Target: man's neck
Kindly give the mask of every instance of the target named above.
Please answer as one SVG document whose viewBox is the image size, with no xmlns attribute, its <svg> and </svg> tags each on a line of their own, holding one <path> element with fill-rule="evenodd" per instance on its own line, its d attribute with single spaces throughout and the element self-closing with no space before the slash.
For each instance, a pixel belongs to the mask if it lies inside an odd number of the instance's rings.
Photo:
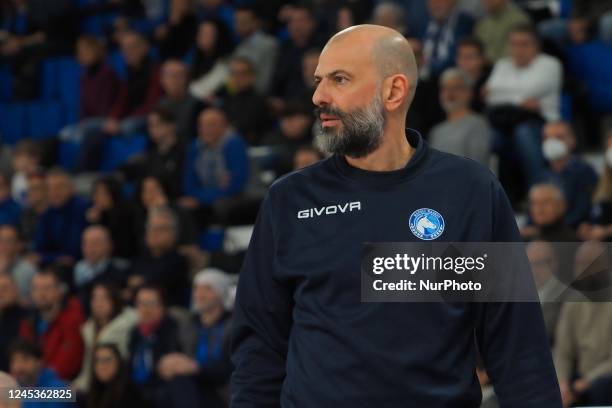
<svg viewBox="0 0 612 408">
<path fill-rule="evenodd" d="M 448 116 L 448 121 L 451 122 L 457 121 L 462 119 L 470 113 L 470 112 L 469 108 L 465 107 L 466 108 L 459 109 L 449 113 Z"/>
<path fill-rule="evenodd" d="M 175 144 L 176 144 L 176 140 L 177 140 L 175 135 L 172 135 L 162 140 L 158 143 L 157 148 L 158 152 L 162 154 L 165 154 L 170 151 Z"/>
<path fill-rule="evenodd" d="M 569 155 L 561 159 L 553 161 L 550 162 L 550 165 L 553 171 L 558 172 L 562 171 L 567 165 L 571 157 Z"/>
<path fill-rule="evenodd" d="M 383 140 L 378 149 L 365 157 L 357 158 L 346 157 L 347 161 L 351 166 L 370 171 L 389 171 L 398 170 L 404 168 L 414 153 L 414 148 L 408 142 L 406 135 L 405 128 L 397 126 L 384 131 Z"/>
<path fill-rule="evenodd" d="M 204 312 L 200 314 L 200 320 L 202 324 L 206 327 L 210 327 L 214 325 L 222 316 L 224 311 L 220 304 L 216 307 L 211 309 L 211 310 Z"/>
<path fill-rule="evenodd" d="M 40 316 L 45 322 L 50 323 L 54 321 L 55 319 L 59 314 L 61 309 L 61 305 L 59 304 L 60 303 L 56 304 L 51 308 L 47 311 L 43 312 L 41 312 Z"/>
</svg>

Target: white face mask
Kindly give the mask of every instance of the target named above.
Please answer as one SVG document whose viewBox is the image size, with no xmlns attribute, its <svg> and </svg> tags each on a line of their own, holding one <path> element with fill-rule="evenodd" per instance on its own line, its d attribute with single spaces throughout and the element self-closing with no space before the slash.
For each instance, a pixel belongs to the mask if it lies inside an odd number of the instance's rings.
<svg viewBox="0 0 612 408">
<path fill-rule="evenodd" d="M 558 139 L 552 138 L 544 141 L 542 147 L 544 157 L 549 161 L 552 161 L 560 159 L 568 155 L 569 151 L 568 147 L 565 143 Z"/>
<path fill-rule="evenodd" d="M 612 147 L 610 148 L 608 148 L 605 153 L 605 160 L 608 166 L 612 168 Z"/>
</svg>

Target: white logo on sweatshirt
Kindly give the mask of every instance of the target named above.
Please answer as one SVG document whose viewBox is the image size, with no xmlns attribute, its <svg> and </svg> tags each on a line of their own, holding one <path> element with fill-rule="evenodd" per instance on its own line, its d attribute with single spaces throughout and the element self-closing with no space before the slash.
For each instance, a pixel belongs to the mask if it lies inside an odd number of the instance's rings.
<svg viewBox="0 0 612 408">
<path fill-rule="evenodd" d="M 343 214 L 348 212 L 359 211 L 361 210 L 361 201 L 354 201 L 341 204 L 337 204 L 328 206 L 318 207 L 301 210 L 297 212 L 297 218 L 299 219 L 312 218 L 327 215 Z"/>
</svg>

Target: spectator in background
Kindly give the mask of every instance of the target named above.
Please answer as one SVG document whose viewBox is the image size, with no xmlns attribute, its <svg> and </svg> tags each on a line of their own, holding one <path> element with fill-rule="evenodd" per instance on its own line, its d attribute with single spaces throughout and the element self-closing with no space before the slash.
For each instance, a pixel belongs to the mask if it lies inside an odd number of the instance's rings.
<svg viewBox="0 0 612 408">
<path fill-rule="evenodd" d="M 372 24 L 385 26 L 393 29 L 403 34 L 407 34 L 408 30 L 406 26 L 406 20 L 404 10 L 396 1 L 382 1 L 377 4 L 372 13 Z"/>
<path fill-rule="evenodd" d="M 9 346 L 18 336 L 20 323 L 26 312 L 19 302 L 19 291 L 12 277 L 8 274 L 4 273 L 0 273 L 0 371 L 8 371 L 9 365 L 9 357 L 8 352 Z"/>
<path fill-rule="evenodd" d="M 314 147 L 310 146 L 303 146 L 297 150 L 294 156 L 294 165 L 293 170 L 298 170 L 306 167 L 316 163 L 323 159 L 323 156 L 319 150 Z"/>
<path fill-rule="evenodd" d="M 104 118 L 109 115 L 112 105 L 118 94 L 120 83 L 118 76 L 110 66 L 105 61 L 105 48 L 99 39 L 89 36 L 81 36 L 77 43 L 76 57 L 82 68 L 82 75 L 80 79 L 80 121 L 76 124 L 70 125 L 60 130 L 60 139 L 76 142 L 81 142 L 89 132 L 97 130 L 104 123 Z"/>
<path fill-rule="evenodd" d="M 38 224 L 40 218 L 47 208 L 46 178 L 43 173 L 39 172 L 28 176 L 28 189 L 26 193 L 25 204 L 20 219 L 19 228 L 24 241 L 29 248 L 34 239 Z"/>
<path fill-rule="evenodd" d="M 474 31 L 477 38 L 481 41 L 484 46 L 486 58 L 493 64 L 502 58 L 506 57 L 509 51 L 508 46 L 508 36 L 512 28 L 518 24 L 528 24 L 530 21 L 529 16 L 524 12 L 510 0 L 481 0 L 487 15 L 478 21 Z"/>
<path fill-rule="evenodd" d="M 218 20 L 214 19 L 208 19 L 200 23 L 196 38 L 196 46 L 191 65 L 189 92 L 197 99 L 204 100 L 211 97 L 226 81 L 229 75 L 229 68 L 227 64 L 227 59 L 232 50 L 232 39 L 230 31 L 225 24 Z"/>
<path fill-rule="evenodd" d="M 19 384 L 20 387 L 37 387 L 66 388 L 68 385 L 58 375 L 55 371 L 44 362 L 43 352 L 38 345 L 22 339 L 18 339 L 9 347 L 10 365 L 10 372 Z M 66 407 L 67 404 L 62 402 L 41 402 L 33 400 L 23 402 L 22 408 L 59 408 Z"/>
<path fill-rule="evenodd" d="M 541 128 L 543 121 L 557 121 L 560 117 L 559 107 L 562 78 L 562 67 L 557 59 L 540 52 L 539 40 L 533 28 L 528 25 L 514 26 L 509 36 L 510 56 L 497 61 L 485 86 L 489 120 L 496 130 L 495 150 L 500 154 L 501 165 L 509 166 L 517 160 L 528 185 L 532 185 L 545 165 L 541 147 Z M 516 160 L 511 159 L 512 155 L 516 156 Z"/>
<path fill-rule="evenodd" d="M 567 199 L 567 212 L 565 220 L 569 225 L 575 228 L 581 223 L 588 220 L 591 209 L 591 200 L 597 181 L 597 174 L 591 166 L 572 153 L 576 145 L 576 140 L 571 126 L 565 122 L 550 122 L 543 128 L 543 143 L 542 148 L 544 156 L 550 166 L 539 175 L 538 181 L 555 183 L 561 186 Z"/>
<path fill-rule="evenodd" d="M 98 169 L 101 162 L 101 152 L 106 137 L 116 135 L 131 135 L 142 130 L 145 124 L 144 115 L 155 105 L 162 94 L 159 78 L 159 69 L 149 56 L 149 42 L 140 34 L 133 31 L 127 31 L 122 35 L 120 43 L 122 56 L 125 60 L 127 71 L 125 81 L 122 83 L 108 115 L 98 126 L 92 126 L 83 136 L 83 142 L 76 167 L 76 171 L 94 171 Z"/>
<path fill-rule="evenodd" d="M 11 182 L 11 190 L 13 199 L 23 207 L 26 203 L 26 198 L 28 187 L 28 177 L 35 174 L 40 171 L 41 152 L 37 145 L 33 142 L 28 140 L 22 140 L 14 147 L 12 154 L 12 164 L 13 174 Z"/>
<path fill-rule="evenodd" d="M 289 16 L 289 20 L 287 26 L 289 37 L 286 41 L 281 44 L 276 64 L 275 72 L 272 78 L 272 84 L 270 90 L 272 97 L 272 105 L 275 112 L 280 112 L 283 107 L 284 101 L 293 99 L 299 97 L 304 91 L 304 87 L 302 70 L 302 66 L 297 62 L 301 61 L 304 52 L 312 48 L 321 48 L 322 42 L 316 31 L 316 21 L 311 9 L 304 5 L 300 4 L 293 7 Z"/>
<path fill-rule="evenodd" d="M 430 134 L 431 128 L 445 119 L 445 114 L 440 104 L 439 98 L 430 96 L 439 94 L 438 78 L 433 78 L 426 74 L 422 68 L 425 64 L 422 43 L 419 39 L 412 37 L 407 38 L 414 53 L 419 73 L 418 83 L 415 92 L 414 100 L 408 113 L 406 121 L 409 127 L 416 129 L 424 135 Z"/>
<path fill-rule="evenodd" d="M 136 385 L 129 377 L 129 371 L 123 359 L 119 349 L 114 343 L 97 343 L 93 351 L 92 368 L 90 371 L 91 381 L 91 386 L 86 396 L 84 404 L 84 408 L 111 408 L 118 407 L 141 408 L 150 408 L 144 399 L 140 390 Z"/>
<path fill-rule="evenodd" d="M 120 86 L 119 78 L 112 68 L 105 61 L 105 50 L 101 41 L 95 37 L 83 36 L 78 39 L 76 56 L 79 63 L 82 67 L 82 73 L 80 81 L 80 119 L 78 123 L 69 125 L 60 130 L 59 136 L 60 140 L 75 143 L 81 143 L 92 134 L 98 133 L 103 125 L 106 117 L 109 115 L 112 105 L 118 94 Z M 88 168 L 86 163 L 82 162 L 77 166 L 79 170 L 96 170 L 92 167 Z"/>
<path fill-rule="evenodd" d="M 88 204 L 83 200 L 75 195 L 73 183 L 70 175 L 62 169 L 56 168 L 48 172 L 46 179 L 46 187 L 48 202 L 48 207 L 40 217 L 35 236 L 34 248 L 38 256 L 38 262 L 44 264 L 55 262 L 61 265 L 72 267 L 80 255 L 80 241 L 82 232 L 87 223 L 85 215 Z"/>
<path fill-rule="evenodd" d="M 457 6 L 457 0 L 427 0 L 427 6 L 429 13 L 429 20 L 426 30 L 423 34 L 423 49 L 425 65 L 422 67 L 423 75 L 436 78 L 447 68 L 451 67 L 454 63 L 456 51 L 456 44 L 461 38 L 470 35 L 472 32 L 474 22 L 472 18 L 460 10 Z"/>
<path fill-rule="evenodd" d="M 130 258 L 137 252 L 138 248 L 137 241 L 138 241 L 137 226 L 134 219 L 135 213 L 135 209 L 129 201 L 124 198 L 121 183 L 115 178 L 111 176 L 103 176 L 95 181 L 93 185 L 92 206 L 86 211 L 86 219 L 90 224 L 104 226 L 109 234 L 113 244 L 112 249 L 114 256 L 122 258 Z"/>
<path fill-rule="evenodd" d="M 458 42 L 457 48 L 456 66 L 466 74 L 470 79 L 473 85 L 472 99 L 470 105 L 471 109 L 476 112 L 481 113 L 485 110 L 485 102 L 483 96 L 483 92 L 484 86 L 491 72 L 491 67 L 486 60 L 482 43 L 474 37 L 467 37 Z"/>
<path fill-rule="evenodd" d="M 195 118 L 198 101 L 188 93 L 188 78 L 189 74 L 187 65 L 178 60 L 168 60 L 161 66 L 161 85 L 164 92 L 164 96 L 159 101 L 157 106 L 173 113 L 176 123 L 176 133 L 182 143 L 186 144 L 192 139 L 195 132 Z"/>
<path fill-rule="evenodd" d="M 554 338 L 557 324 L 564 296 L 564 292 L 567 287 L 557 278 L 558 274 L 559 262 L 555 252 L 550 243 L 543 241 L 533 241 L 526 245 L 526 251 L 530 264 L 543 314 L 546 331 L 551 345 L 554 344 Z"/>
<path fill-rule="evenodd" d="M 222 21 L 233 33 L 234 15 L 234 8 L 224 0 L 198 0 L 198 16 L 200 21 L 213 18 Z"/>
<path fill-rule="evenodd" d="M 69 0 L 58 0 L 50 2 L 45 0 L 26 0 L 15 4 L 14 12 L 9 11 L 12 15 L 14 24 L 8 31 L 0 46 L 0 56 L 8 59 L 13 75 L 13 89 L 12 96 L 13 100 L 30 100 L 39 97 L 40 81 L 40 64 L 44 58 L 56 55 L 70 54 L 75 40 L 78 25 L 75 20 L 76 14 L 73 7 L 73 2 Z"/>
<path fill-rule="evenodd" d="M 97 367 L 95 352 L 99 344 L 114 345 L 123 359 L 128 357 L 128 342 L 130 333 L 137 322 L 136 312 L 131 307 L 124 307 L 120 291 L 116 284 L 108 282 L 99 282 L 94 285 L 91 294 L 91 316 L 80 329 L 84 343 L 84 352 L 83 363 L 80 373 L 72 385 L 81 392 L 86 393 L 90 390 L 92 370 Z"/>
<path fill-rule="evenodd" d="M 21 214 L 21 208 L 19 205 L 11 196 L 10 179 L 6 174 L 0 172 L 0 225 L 18 225 Z"/>
<path fill-rule="evenodd" d="M 22 240 L 16 227 L 12 225 L 4 225 L 0 227 L 0 273 L 8 274 L 12 277 L 19 290 L 21 299 L 27 302 L 30 298 L 30 288 L 31 280 L 36 271 L 36 267 L 23 255 L 24 245 Z"/>
<path fill-rule="evenodd" d="M 181 247 L 192 245 L 197 242 L 197 228 L 191 213 L 177 205 L 173 200 L 172 189 L 170 181 L 162 176 L 152 175 L 148 175 L 140 181 L 137 189 L 136 196 L 139 200 L 136 218 L 137 223 L 138 235 L 142 241 L 140 253 L 144 249 L 146 252 L 146 245 L 144 241 L 148 216 L 155 207 L 168 207 L 173 210 L 178 220 L 179 227 L 177 244 Z"/>
<path fill-rule="evenodd" d="M 305 105 L 312 106 L 312 98 L 315 88 L 314 76 L 318 63 L 321 50 L 317 48 L 313 48 L 306 51 L 303 55 L 301 63 L 302 63 L 303 80 L 304 86 L 304 91 L 301 97 L 294 99 L 301 101 Z"/>
<path fill-rule="evenodd" d="M 177 241 L 179 228 L 178 219 L 172 210 L 167 207 L 155 207 L 149 211 L 146 227 L 145 238 L 147 249 L 145 254 L 134 261 L 131 270 L 132 277 L 139 277 L 142 282 L 159 286 L 164 288 L 167 294 L 167 304 L 173 306 L 188 306 L 188 290 L 189 286 L 188 273 L 189 266 L 186 258 L 178 252 Z"/>
<path fill-rule="evenodd" d="M 490 160 L 490 147 L 491 131 L 485 118 L 472 112 L 469 107 L 472 96 L 472 83 L 469 77 L 462 71 L 456 68 L 448 68 L 440 77 L 440 102 L 447 115 L 447 119 L 433 128 L 430 134 L 429 139 L 431 146 L 442 151 L 473 159 L 488 168 Z"/>
<path fill-rule="evenodd" d="M 271 133 L 265 140 L 263 144 L 274 147 L 278 157 L 278 161 L 275 169 L 278 175 L 284 174 L 292 170 L 294 164 L 293 160 L 298 149 L 305 146 L 311 146 L 313 142 L 312 131 L 313 118 L 312 117 L 312 109 L 297 102 L 293 103 L 288 103 L 281 114 L 279 129 Z"/>
<path fill-rule="evenodd" d="M 167 21 L 157 26 L 154 31 L 154 39 L 160 51 L 161 58 L 164 60 L 171 58 L 175 58 L 182 59 L 189 50 L 197 31 L 197 27 L 198 23 L 195 8 L 195 0 L 170 0 L 170 6 L 169 15 Z"/>
<path fill-rule="evenodd" d="M 569 20 L 561 18 L 555 18 L 544 21 L 539 25 L 539 30 L 543 37 L 554 41 L 557 45 L 562 47 L 570 43 L 581 44 L 586 42 L 594 38 L 603 40 L 608 42 L 612 40 L 612 1 L 608 0 L 580 0 L 571 2 L 572 7 Z"/>
<path fill-rule="evenodd" d="M 574 231 L 565 221 L 567 206 L 566 199 L 560 187 L 555 184 L 545 183 L 532 186 L 529 192 L 529 214 L 532 224 L 521 228 L 521 234 L 525 240 L 537 238 L 550 242 L 572 242 L 576 240 L 576 235 Z"/>
<path fill-rule="evenodd" d="M 80 326 L 86 320 L 79 301 L 75 298 L 66 294 L 66 288 L 55 270 L 48 268 L 37 272 L 32 279 L 32 302 L 35 308 L 31 315 L 21 322 L 19 335 L 26 340 L 33 341 L 41 347 L 45 364 L 54 370 L 61 379 L 68 380 L 74 378 L 78 373 L 82 362 L 83 352 L 83 343 L 80 332 Z"/>
<path fill-rule="evenodd" d="M 76 264 L 73 273 L 74 286 L 76 290 L 76 294 L 86 311 L 88 316 L 92 289 L 97 283 L 104 282 L 111 282 L 119 286 L 124 286 L 127 279 L 127 264 L 116 259 L 112 258 L 113 242 L 108 230 L 104 227 L 99 225 L 89 226 L 83 233 L 82 244 L 83 259 Z"/>
<path fill-rule="evenodd" d="M 255 89 L 256 79 L 255 64 L 249 59 L 242 57 L 234 57 L 229 64 L 230 76 L 225 87 L 219 90 L 215 95 L 219 104 L 226 113 L 229 121 L 238 131 L 250 145 L 257 145 L 260 141 L 263 134 L 270 126 L 269 109 L 266 97 Z"/>
<path fill-rule="evenodd" d="M 612 302 L 573 301 L 565 303 L 562 308 L 558 324 L 553 356 L 564 406 L 602 406 L 612 404 L 612 354 L 609 347 L 612 342 Z M 576 256 L 576 276 L 582 274 L 586 265 L 590 269 L 604 268 L 601 271 L 609 273 L 610 269 L 609 253 L 600 243 L 586 242 L 578 250 Z"/>
<path fill-rule="evenodd" d="M 208 214 L 212 205 L 219 199 L 234 197 L 242 193 L 248 178 L 248 163 L 246 143 L 232 128 L 224 112 L 217 108 L 209 108 L 202 111 L 198 118 L 198 139 L 194 141 L 187 154 L 184 183 L 184 196 L 179 201 L 180 205 L 185 208 L 194 210 L 200 207 L 210 207 L 201 211 Z M 206 214 L 201 214 L 200 220 L 201 224 L 205 225 Z"/>
<path fill-rule="evenodd" d="M 177 131 L 176 117 L 170 109 L 160 106 L 153 109 L 147 116 L 148 132 L 151 143 L 147 151 L 134 157 L 120 168 L 122 173 L 129 181 L 139 181 L 149 175 L 158 175 L 169 182 L 169 195 L 173 198 L 180 195 L 183 175 L 185 150 L 186 141 L 180 140 Z"/>
<path fill-rule="evenodd" d="M 612 236 L 612 131 L 608 131 L 605 148 L 603 173 L 599 180 L 594 193 L 592 210 L 590 220 L 580 225 L 578 229 L 578 236 L 583 240 L 609 241 Z"/>
<path fill-rule="evenodd" d="M 159 287 L 146 285 L 139 288 L 136 294 L 136 309 L 138 317 L 137 325 L 131 330 L 128 346 L 129 354 L 129 370 L 131 378 L 143 392 L 145 399 L 150 402 L 156 399 L 161 381 L 158 374 L 158 363 L 164 355 L 174 352 L 182 351 L 179 339 L 179 332 L 177 323 L 167 314 L 163 295 Z"/>
<path fill-rule="evenodd" d="M 273 36 L 267 34 L 262 30 L 260 17 L 255 7 L 244 6 L 240 6 L 236 8 L 234 15 L 235 23 L 235 28 L 240 40 L 234 52 L 233 56 L 249 59 L 254 65 L 255 87 L 259 93 L 266 93 L 269 88 L 279 47 L 278 42 Z"/>
<path fill-rule="evenodd" d="M 198 402 L 198 406 L 204 406 L 212 408 L 221 408 L 227 406 L 228 397 L 226 391 L 232 368 L 230 360 L 229 341 L 229 327 L 231 316 L 227 309 L 227 303 L 230 281 L 228 275 L 221 271 L 213 268 L 209 268 L 199 272 L 194 278 L 192 294 L 194 314 L 184 335 L 184 344 L 185 353 L 171 353 L 163 356 L 159 363 L 159 375 L 166 381 L 176 380 L 186 376 L 196 384 L 197 394 L 188 392 L 189 388 L 182 388 L 180 393 L 170 393 L 169 397 L 175 404 L 167 404 L 163 406 L 184 406 L 190 403 Z"/>
</svg>

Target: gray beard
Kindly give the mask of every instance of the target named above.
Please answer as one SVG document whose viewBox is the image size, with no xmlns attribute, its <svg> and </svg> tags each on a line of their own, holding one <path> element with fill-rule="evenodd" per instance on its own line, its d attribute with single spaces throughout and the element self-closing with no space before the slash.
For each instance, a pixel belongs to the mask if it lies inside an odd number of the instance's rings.
<svg viewBox="0 0 612 408">
<path fill-rule="evenodd" d="M 319 131 L 315 137 L 315 145 L 322 151 L 331 154 L 337 154 L 355 158 L 364 157 L 376 150 L 381 145 L 385 121 L 385 117 L 380 90 L 377 90 L 376 94 L 371 103 L 362 108 L 357 109 L 351 112 L 344 112 L 333 108 L 325 107 L 317 109 L 317 118 L 324 112 L 338 117 L 342 123 L 342 128 L 338 129 L 322 127 L 320 119 L 317 120 Z"/>
</svg>

